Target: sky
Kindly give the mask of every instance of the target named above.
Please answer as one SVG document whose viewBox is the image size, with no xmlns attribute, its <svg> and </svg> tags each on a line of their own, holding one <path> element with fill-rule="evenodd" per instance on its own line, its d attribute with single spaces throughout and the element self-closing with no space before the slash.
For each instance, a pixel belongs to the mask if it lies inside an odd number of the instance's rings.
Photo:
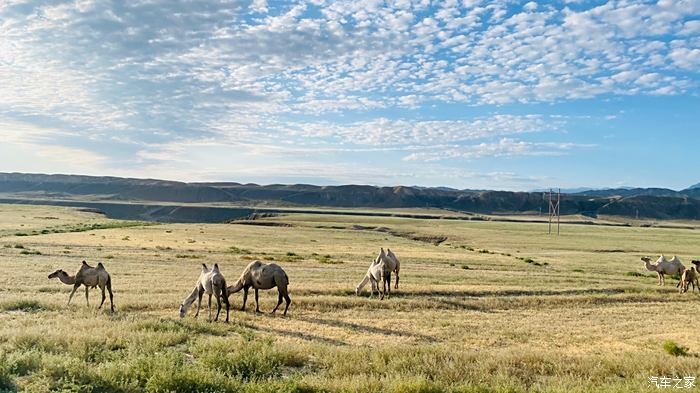
<svg viewBox="0 0 700 393">
<path fill-rule="evenodd" d="M 518 2 L 514 1 L 446 0 L 250 1 L 220 0 L 40 1 L 0 0 L 0 171 L 124 176 L 189 181 L 231 181 L 235 182 L 446 186 L 455 188 L 518 190 L 549 188 L 638 186 L 683 189 L 700 181 L 700 0 Z"/>
</svg>

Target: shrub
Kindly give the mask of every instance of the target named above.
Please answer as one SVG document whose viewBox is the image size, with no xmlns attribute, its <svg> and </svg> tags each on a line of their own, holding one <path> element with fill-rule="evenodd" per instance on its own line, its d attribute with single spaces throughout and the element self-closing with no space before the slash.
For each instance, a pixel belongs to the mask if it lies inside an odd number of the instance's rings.
<svg viewBox="0 0 700 393">
<path fill-rule="evenodd" d="M 21 244 L 16 244 L 15 243 L 14 248 L 19 249 L 24 249 L 25 247 Z"/>
<path fill-rule="evenodd" d="M 5 364 L 7 363 L 3 362 L 0 365 L 0 392 L 12 392 L 17 391 L 17 387 L 15 385 L 12 377 L 11 377 L 9 368 Z"/>
<path fill-rule="evenodd" d="M 326 255 L 318 257 L 318 259 L 319 263 L 324 264 L 341 264 L 342 262 L 343 261 L 339 261 L 333 260 L 331 255 Z"/>
<path fill-rule="evenodd" d="M 301 367 L 305 361 L 295 354 L 284 352 L 276 348 L 270 340 L 263 341 L 256 341 L 238 342 L 234 351 L 227 347 L 231 344 L 217 345 L 213 343 L 204 345 L 198 348 L 202 362 L 207 366 L 215 369 L 227 376 L 246 382 L 251 381 L 261 381 L 281 376 L 282 366 Z"/>
<path fill-rule="evenodd" d="M 48 310 L 46 306 L 35 300 L 22 299 L 20 300 L 12 301 L 0 304 L 0 310 L 9 311 L 15 311 L 34 312 Z"/>
<path fill-rule="evenodd" d="M 465 270 L 469 270 L 470 269 L 468 265 L 462 265 L 462 266 L 461 268 Z"/>
<path fill-rule="evenodd" d="M 32 250 L 22 250 L 20 253 L 20 254 L 25 255 L 41 255 L 41 253 L 40 251 Z"/>
<path fill-rule="evenodd" d="M 645 277 L 645 275 L 641 273 L 637 272 L 627 272 L 623 275 L 633 277 Z"/>
<path fill-rule="evenodd" d="M 250 254 L 251 252 L 251 251 L 247 249 L 241 248 L 234 246 L 230 247 L 229 248 L 230 252 L 234 254 Z"/>
<path fill-rule="evenodd" d="M 664 350 L 669 354 L 675 356 L 684 356 L 688 354 L 688 348 L 686 347 L 681 346 L 673 341 L 669 340 L 665 342 L 664 341 L 663 347 L 664 345 Z"/>
</svg>

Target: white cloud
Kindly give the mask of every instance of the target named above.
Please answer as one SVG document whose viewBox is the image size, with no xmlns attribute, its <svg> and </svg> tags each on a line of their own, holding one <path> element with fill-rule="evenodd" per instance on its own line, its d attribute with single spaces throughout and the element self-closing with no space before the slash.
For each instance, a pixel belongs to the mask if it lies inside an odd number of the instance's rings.
<svg viewBox="0 0 700 393">
<path fill-rule="evenodd" d="M 520 141 L 508 138 L 504 138 L 495 143 L 482 143 L 474 145 L 450 146 L 437 146 L 427 151 L 413 153 L 405 158 L 406 161 L 437 161 L 451 159 L 474 159 L 484 157 L 502 157 L 525 156 L 556 156 L 565 154 L 566 152 L 576 148 L 585 148 L 594 147 L 591 145 L 586 145 L 570 143 L 540 143 Z"/>
</svg>

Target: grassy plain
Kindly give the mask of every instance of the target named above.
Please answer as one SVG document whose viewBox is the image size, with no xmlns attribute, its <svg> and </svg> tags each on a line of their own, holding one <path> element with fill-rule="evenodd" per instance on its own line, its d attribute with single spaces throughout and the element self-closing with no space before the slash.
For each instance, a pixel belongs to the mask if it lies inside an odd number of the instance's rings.
<svg viewBox="0 0 700 393">
<path fill-rule="evenodd" d="M 656 287 L 656 278 L 644 270 L 639 258 L 644 255 L 676 254 L 687 264 L 700 255 L 700 234 L 695 230 L 581 225 L 564 225 L 560 237 L 547 237 L 545 224 L 294 214 L 259 220 L 288 224 L 284 226 L 221 224 L 174 224 L 134 226 L 70 208 L 0 204 L 0 391 L 161 392 L 276 391 L 515 392 L 628 391 L 657 390 L 648 383 L 649 376 L 700 376 L 700 336 L 694 327 L 700 294 L 677 294 L 674 286 Z M 245 265 L 255 258 L 277 262 L 288 271 L 292 304 L 288 317 L 255 314 L 250 297 L 247 312 L 240 312 L 241 293 L 232 296 L 231 324 L 206 322 L 206 309 L 198 320 L 177 318 L 178 305 L 195 284 L 201 262 L 220 265 L 230 284 L 235 281 Z M 46 277 L 58 267 L 73 273 L 83 259 L 93 264 L 101 261 L 112 275 L 117 313 L 96 310 L 100 291 L 91 290 L 91 308 L 86 307 L 82 289 L 67 308 L 66 303 L 70 287 Z M 353 290 L 381 246 L 393 249 L 402 263 L 400 288 L 384 301 L 355 296 Z M 686 356 L 673 356 L 663 349 L 669 339 L 689 349 Z M 276 302 L 275 290 L 261 292 L 261 310 L 270 311 Z M 446 237 L 438 246 L 429 241 Z"/>
</svg>

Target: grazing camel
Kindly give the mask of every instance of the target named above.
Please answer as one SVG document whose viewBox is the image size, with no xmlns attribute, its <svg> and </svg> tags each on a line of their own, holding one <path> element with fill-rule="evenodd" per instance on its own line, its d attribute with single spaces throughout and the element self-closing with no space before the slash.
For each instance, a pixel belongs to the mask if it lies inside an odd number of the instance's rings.
<svg viewBox="0 0 700 393">
<path fill-rule="evenodd" d="M 657 261 L 656 264 L 652 264 L 650 257 L 642 257 L 641 260 L 645 263 L 645 267 L 647 270 L 656 272 L 658 276 L 659 281 L 658 285 L 665 285 L 665 281 L 664 274 L 672 275 L 677 273 L 682 274 L 685 269 L 684 265 L 683 265 L 676 255 L 671 260 L 667 260 L 663 254 L 662 254 Z M 680 280 L 678 286 L 676 287 L 680 286 Z"/>
<path fill-rule="evenodd" d="M 111 311 L 114 312 L 113 295 L 111 284 L 111 277 L 104 267 L 102 263 L 98 263 L 97 267 L 93 267 L 87 264 L 86 261 L 82 261 L 82 265 L 76 274 L 72 276 L 60 269 L 48 275 L 48 279 L 58 278 L 63 284 L 73 285 L 73 289 L 69 295 L 68 304 L 69 305 L 74 294 L 81 285 L 85 285 L 85 295 L 87 304 L 89 307 L 89 301 L 88 296 L 89 288 L 94 288 L 99 286 L 102 292 L 102 299 L 98 309 L 101 309 L 106 299 L 105 287 L 109 292 L 111 307 Z"/>
<path fill-rule="evenodd" d="M 373 262 L 371 264 L 366 274 L 361 282 L 356 287 L 356 295 L 359 295 L 364 287 L 368 282 L 372 284 L 371 291 L 372 289 L 372 295 L 375 291 L 379 291 L 376 285 L 377 280 L 373 281 L 370 272 L 373 266 L 378 263 L 381 259 L 385 259 L 386 265 L 390 272 L 396 272 L 396 278 L 395 289 L 398 289 L 400 265 L 400 263 L 393 252 L 388 248 L 386 254 L 383 248 L 380 248 L 380 252 Z"/>
<path fill-rule="evenodd" d="M 367 281 L 371 282 L 372 290 L 370 294 L 370 299 L 374 294 L 375 289 L 382 294 L 381 295 L 380 300 L 384 299 L 385 295 L 389 297 L 391 286 L 391 277 L 392 267 L 394 267 L 393 261 L 385 255 L 382 248 L 380 254 L 370 266 L 364 279 L 356 288 L 356 295 L 359 295 L 363 286 L 365 285 Z M 380 291 L 377 283 L 381 281 L 383 285 L 381 291 Z"/>
<path fill-rule="evenodd" d="M 694 291 L 697 285 L 699 293 L 700 291 L 700 282 L 698 282 L 698 272 L 695 266 L 690 267 L 692 268 L 685 269 L 682 275 L 681 280 L 681 284 L 679 289 L 679 293 L 683 293 L 688 291 L 689 285 L 692 285 Z"/>
<path fill-rule="evenodd" d="M 395 272 L 396 276 L 395 285 L 395 289 L 398 289 L 399 283 L 399 279 L 400 263 L 395 254 L 388 248 L 387 249 L 387 257 L 388 257 L 393 260 L 395 264 L 395 268 L 392 270 Z"/>
<path fill-rule="evenodd" d="M 201 306 L 202 298 L 205 293 L 208 295 L 208 320 L 211 321 L 211 315 L 212 295 L 216 295 L 217 307 L 217 312 L 214 321 L 218 321 L 221 309 L 221 303 L 222 299 L 226 306 L 226 318 L 225 322 L 229 323 L 229 318 L 230 304 L 228 300 L 228 296 L 225 278 L 221 273 L 218 264 L 215 264 L 211 272 L 203 262 L 200 275 L 191 293 L 183 302 L 180 306 L 180 317 L 183 318 L 196 298 L 198 301 L 196 313 L 194 317 L 198 316 Z"/>
<path fill-rule="evenodd" d="M 286 316 L 291 300 L 288 294 L 288 286 L 289 282 L 288 277 L 284 270 L 279 265 L 272 263 L 269 265 L 257 260 L 248 265 L 244 270 L 237 282 L 233 285 L 228 287 L 228 296 L 243 289 L 243 304 L 240 310 L 245 311 L 246 302 L 249 288 L 255 288 L 256 312 L 260 312 L 258 298 L 258 291 L 261 289 L 270 289 L 276 287 L 278 288 L 278 303 L 270 314 L 274 314 L 284 299 L 286 303 L 284 314 Z"/>
<path fill-rule="evenodd" d="M 700 260 L 692 260 L 691 263 L 695 265 L 696 269 L 696 270 L 700 271 Z"/>
</svg>

